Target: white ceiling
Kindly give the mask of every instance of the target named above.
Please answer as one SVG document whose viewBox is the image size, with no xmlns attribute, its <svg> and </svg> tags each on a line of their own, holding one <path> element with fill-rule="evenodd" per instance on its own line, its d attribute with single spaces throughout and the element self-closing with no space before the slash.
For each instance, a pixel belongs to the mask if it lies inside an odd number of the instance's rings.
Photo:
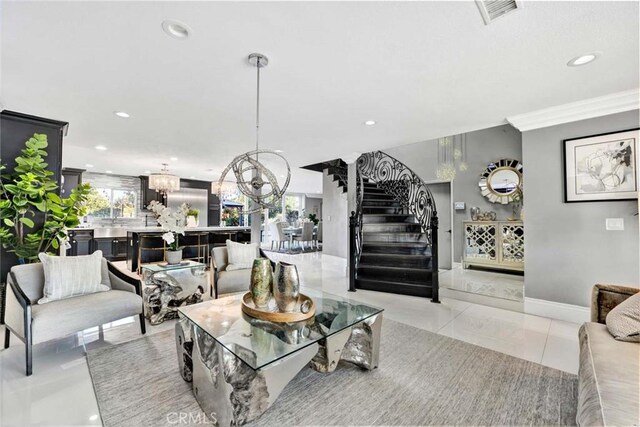
<svg viewBox="0 0 640 427">
<path fill-rule="evenodd" d="M 502 124 L 507 116 L 639 87 L 639 2 L 524 2 L 524 8 L 485 27 L 474 1 L 456 2 L 68 2 L 2 2 L 2 51 L 0 99 L 4 108 L 71 122 L 65 145 L 63 165 L 75 168 L 94 163 L 93 171 L 137 175 L 169 161 L 171 171 L 185 177 L 213 180 L 235 155 L 254 148 L 255 70 L 245 62 L 249 52 L 262 52 L 270 58 L 270 65 L 262 73 L 261 147 L 283 150 L 295 171 L 290 189 L 302 192 L 320 192 L 321 175 L 296 168 L 349 154 L 390 147 Z M 171 18 L 186 22 L 194 32 L 188 40 L 175 40 L 161 31 L 161 21 Z M 601 50 L 601 59 L 584 67 L 566 67 L 566 62 L 579 54 Z M 122 110 L 132 115 L 130 119 L 117 118 L 112 112 Z M 377 126 L 363 126 L 367 119 L 377 120 Z M 105 153 L 92 148 L 100 144 L 109 147 Z"/>
</svg>

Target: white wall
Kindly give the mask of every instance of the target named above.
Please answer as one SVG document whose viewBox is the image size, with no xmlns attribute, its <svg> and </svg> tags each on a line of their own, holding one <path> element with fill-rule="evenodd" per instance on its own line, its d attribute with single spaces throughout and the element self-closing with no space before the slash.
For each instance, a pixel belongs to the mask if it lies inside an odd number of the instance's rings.
<svg viewBox="0 0 640 427">
<path fill-rule="evenodd" d="M 640 283 L 639 267 L 640 263 L 638 217 L 633 215 L 638 211 L 637 201 L 564 203 L 563 150 L 562 140 L 571 138 L 618 131 L 638 127 L 638 110 L 525 132 L 522 136 L 525 185 L 525 253 L 526 263 L 525 286 L 526 297 L 589 307 L 591 287 L 597 283 L 623 284 L 637 287 Z M 608 217 L 624 219 L 625 231 L 605 231 L 605 221 Z"/>
<path fill-rule="evenodd" d="M 332 177 L 323 172 L 323 201 L 322 205 L 323 233 L 323 244 L 322 248 L 323 254 L 332 255 L 344 258 L 348 258 L 348 232 L 347 193 L 343 193 L 336 182 L 334 182 Z"/>
</svg>

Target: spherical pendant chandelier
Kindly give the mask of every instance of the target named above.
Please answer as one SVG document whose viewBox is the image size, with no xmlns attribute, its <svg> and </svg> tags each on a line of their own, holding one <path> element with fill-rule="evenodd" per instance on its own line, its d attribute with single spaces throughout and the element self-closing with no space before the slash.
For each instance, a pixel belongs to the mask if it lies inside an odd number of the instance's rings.
<svg viewBox="0 0 640 427">
<path fill-rule="evenodd" d="M 238 191 L 246 196 L 251 203 L 248 209 L 244 213 L 255 213 L 267 208 L 277 208 L 289 184 L 291 176 L 290 167 L 286 159 L 278 151 L 259 149 L 260 77 L 260 70 L 268 65 L 268 57 L 258 53 L 252 53 L 248 58 L 250 64 L 256 67 L 257 75 L 256 120 L 256 146 L 255 150 L 238 155 L 231 162 L 223 171 L 218 182 L 212 185 L 212 191 L 217 193 L 221 201 L 224 200 L 224 192 L 226 175 L 232 170 L 235 177 L 235 184 Z M 271 164 L 279 161 L 286 169 L 286 178 L 281 185 L 274 173 L 259 160 L 264 157 L 269 158 Z"/>
</svg>

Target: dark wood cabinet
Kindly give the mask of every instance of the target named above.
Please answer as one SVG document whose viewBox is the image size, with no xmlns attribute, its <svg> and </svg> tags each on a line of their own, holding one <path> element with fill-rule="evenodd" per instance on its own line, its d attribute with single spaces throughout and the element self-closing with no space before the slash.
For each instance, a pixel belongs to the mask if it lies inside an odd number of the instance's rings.
<svg viewBox="0 0 640 427">
<path fill-rule="evenodd" d="M 125 260 L 127 255 L 127 241 L 126 237 L 120 237 L 116 238 L 111 237 L 107 238 L 94 238 L 93 250 L 101 250 L 105 258 L 111 261 Z"/>
<path fill-rule="evenodd" d="M 68 122 L 54 120 L 25 114 L 7 110 L 3 110 L 0 114 L 0 160 L 7 168 L 4 173 L 13 173 L 15 165 L 15 158 L 21 155 L 21 151 L 25 146 L 25 142 L 36 133 L 47 135 L 48 143 L 46 161 L 48 165 L 47 169 L 53 172 L 52 179 L 60 183 L 61 179 L 63 138 L 67 134 Z M 1 263 L 0 272 L 0 281 L 4 281 L 10 268 L 19 262 L 14 253 L 1 249 L 0 259 Z M 33 219 L 36 225 L 42 224 L 44 219 L 42 215 L 38 215 Z"/>
<path fill-rule="evenodd" d="M 102 251 L 104 257 L 110 261 L 113 256 L 113 238 L 94 238 L 94 250 L 98 250 Z"/>
<path fill-rule="evenodd" d="M 165 203 L 161 193 L 155 191 L 149 188 L 149 176 L 139 176 L 141 184 L 141 210 L 148 211 L 147 207 L 151 201 L 157 201 L 164 204 Z"/>
<path fill-rule="evenodd" d="M 72 230 L 68 232 L 69 237 L 69 241 L 71 248 L 67 250 L 67 256 L 90 255 L 93 251 L 93 230 Z"/>
<path fill-rule="evenodd" d="M 82 182 L 82 173 L 86 171 L 84 169 L 66 168 L 62 168 L 62 176 L 61 197 L 65 198 L 69 197 L 73 189 L 76 189 Z"/>
</svg>

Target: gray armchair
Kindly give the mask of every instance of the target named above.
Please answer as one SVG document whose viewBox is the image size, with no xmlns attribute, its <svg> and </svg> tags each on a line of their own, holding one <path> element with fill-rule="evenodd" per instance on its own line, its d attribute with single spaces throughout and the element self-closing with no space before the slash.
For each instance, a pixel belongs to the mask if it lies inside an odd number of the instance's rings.
<svg viewBox="0 0 640 427">
<path fill-rule="evenodd" d="M 9 348 L 11 332 L 26 344 L 26 376 L 32 375 L 32 345 L 68 335 L 93 327 L 135 315 L 139 315 L 142 335 L 146 333 L 140 281 L 124 274 L 105 259 L 102 259 L 102 283 L 110 284 L 111 290 L 54 301 L 44 304 L 38 304 L 38 300 L 42 297 L 45 279 L 43 266 L 39 263 L 20 265 L 12 267 L 7 278 L 5 321 L 6 326 L 4 348 Z"/>
<path fill-rule="evenodd" d="M 211 289 L 211 296 L 217 299 L 222 294 L 227 294 L 244 291 L 248 291 L 250 287 L 251 268 L 231 271 L 225 271 L 228 264 L 228 254 L 226 246 L 221 246 L 212 248 L 210 260 L 210 267 L 212 284 Z M 260 248 L 258 256 L 268 258 Z M 271 261 L 272 268 L 275 268 L 275 263 Z"/>
</svg>

